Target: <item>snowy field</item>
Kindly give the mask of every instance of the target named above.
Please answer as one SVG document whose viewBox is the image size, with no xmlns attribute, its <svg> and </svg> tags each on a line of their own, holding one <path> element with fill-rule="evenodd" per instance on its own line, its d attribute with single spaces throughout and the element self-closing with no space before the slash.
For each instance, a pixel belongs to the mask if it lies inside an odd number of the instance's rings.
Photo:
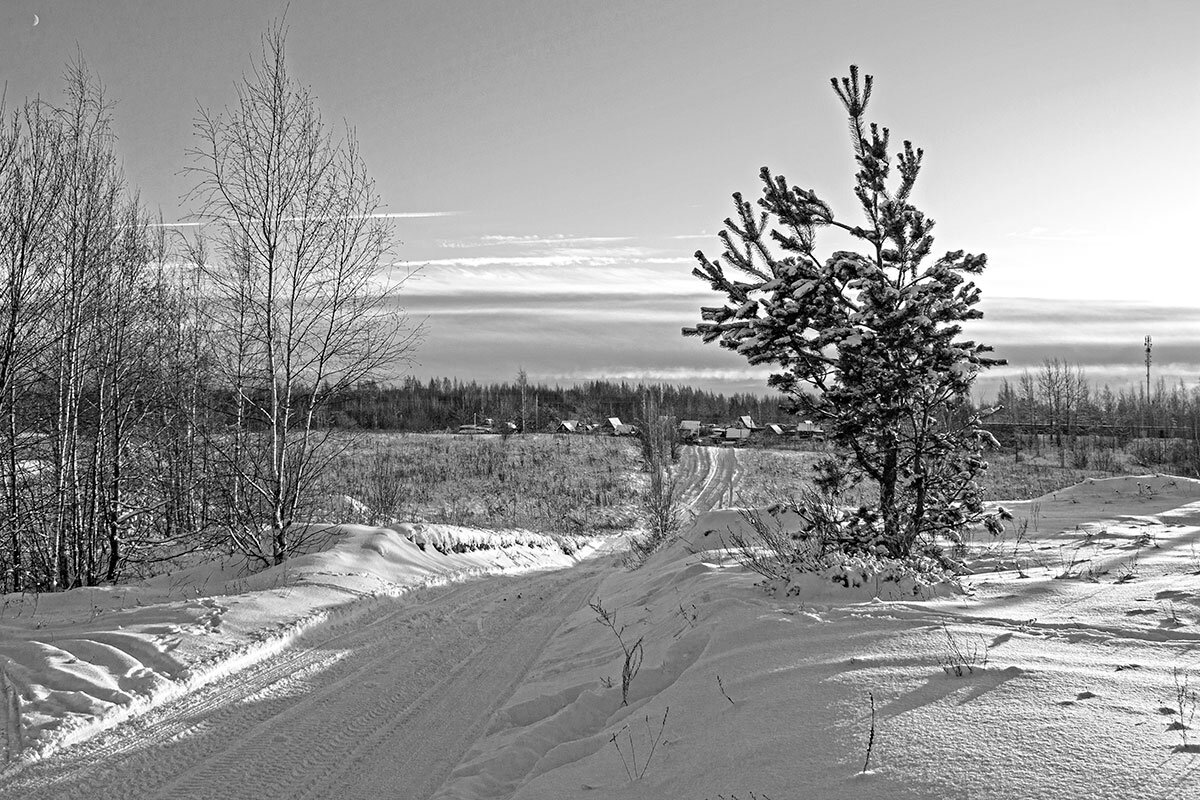
<svg viewBox="0 0 1200 800">
<path fill-rule="evenodd" d="M 974 534 L 961 594 L 925 601 L 879 601 L 870 590 L 803 591 L 798 597 L 770 596 L 723 545 L 741 515 L 719 507 L 738 471 L 734 452 L 691 448 L 680 465 L 695 518 L 682 537 L 635 570 L 625 569 L 620 537 L 591 540 L 569 555 L 549 540 L 448 556 L 416 546 L 408 536 L 484 537 L 484 532 L 430 526 L 422 530 L 342 526 L 327 549 L 248 578 L 216 563 L 132 586 L 0 599 L 0 659 L 10 686 L 3 719 L 8 768 L 0 774 L 0 797 L 427 798 L 1105 798 L 1200 797 L 1200 721 L 1193 721 L 1200 672 L 1200 482 L 1161 475 L 1092 480 L 1031 502 L 1007 504 L 1015 517 L 1002 537 Z M 609 628 L 590 603 L 610 614 Z"/>
</svg>

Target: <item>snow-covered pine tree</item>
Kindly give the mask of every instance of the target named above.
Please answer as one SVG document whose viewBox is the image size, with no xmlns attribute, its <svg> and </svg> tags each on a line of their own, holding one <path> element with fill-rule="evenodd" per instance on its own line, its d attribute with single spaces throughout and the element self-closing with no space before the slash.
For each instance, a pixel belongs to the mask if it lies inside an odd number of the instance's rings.
<svg viewBox="0 0 1200 800">
<path fill-rule="evenodd" d="M 788 396 L 795 412 L 819 420 L 850 457 L 826 461 L 820 471 L 825 487 L 869 481 L 878 487 L 878 507 L 859 509 L 846 526 L 850 547 L 901 558 L 940 534 L 955 538 L 967 524 L 984 517 L 977 479 L 986 466 L 980 451 L 990 439 L 968 401 L 968 392 L 979 370 L 1004 362 L 984 355 L 992 348 L 960 338 L 963 321 L 981 317 L 978 287 L 966 277 L 983 271 L 987 257 L 956 251 L 930 261 L 933 222 L 909 201 L 924 155 L 907 140 L 892 162 L 888 130 L 864 119 L 874 80 L 851 65 L 849 78 L 830 80 L 847 113 L 857 168 L 854 192 L 866 220 L 861 226 L 842 222 L 814 192 L 796 186 L 762 168 L 763 195 L 755 205 L 734 193 L 738 221 L 725 219 L 723 259 L 710 260 L 698 250 L 699 267 L 692 272 L 726 297 L 723 305 L 701 308 L 702 322 L 682 332 L 740 353 L 752 364 L 776 365 L 768 384 Z M 831 226 L 862 242 L 862 252 L 837 251 L 823 261 L 816 252 L 816 231 Z"/>
</svg>

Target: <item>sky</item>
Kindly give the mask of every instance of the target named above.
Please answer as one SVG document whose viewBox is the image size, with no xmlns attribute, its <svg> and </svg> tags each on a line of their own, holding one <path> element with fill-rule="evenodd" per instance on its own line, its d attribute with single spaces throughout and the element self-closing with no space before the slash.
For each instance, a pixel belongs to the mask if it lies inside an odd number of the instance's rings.
<svg viewBox="0 0 1200 800">
<path fill-rule="evenodd" d="M 732 2 L 665 0 L 659 2 L 294 0 L 287 7 L 289 69 L 314 92 L 325 119 L 352 126 L 388 211 L 396 215 L 398 272 L 417 271 L 401 292 L 406 312 L 426 325 L 414 375 L 509 380 L 523 367 L 533 381 L 564 384 L 594 378 L 680 382 L 723 391 L 764 391 L 766 370 L 749 368 L 739 356 L 679 335 L 717 296 L 690 274 L 697 248 L 718 256 L 716 233 L 732 211 L 731 192 L 758 196 L 761 165 L 823 196 L 843 218 L 853 218 L 852 159 L 843 112 L 828 83 L 853 63 L 877 79 L 869 117 L 926 150 L 925 164 L 913 200 L 937 222 L 935 251 L 987 252 L 982 319 L 968 331 L 1009 361 L 978 384 L 984 398 L 1005 378 L 1057 357 L 1081 366 L 1095 382 L 1129 386 L 1145 379 L 1143 336 L 1154 336 L 1154 379 L 1200 381 L 1200 285 L 1193 239 L 1200 213 L 1196 184 L 1200 174 L 1200 2 L 1166 0 Z M 8 99 L 60 96 L 62 67 L 79 50 L 108 88 L 127 179 L 169 220 L 186 221 L 187 159 L 197 109 L 224 107 L 283 2 L 112 0 L 3 0 L 0 4 L 0 76 Z"/>
</svg>

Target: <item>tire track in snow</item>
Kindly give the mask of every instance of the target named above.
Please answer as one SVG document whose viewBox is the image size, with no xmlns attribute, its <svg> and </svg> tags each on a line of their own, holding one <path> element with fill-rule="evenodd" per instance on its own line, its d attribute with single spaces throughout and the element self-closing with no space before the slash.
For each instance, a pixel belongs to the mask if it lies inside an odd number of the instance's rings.
<svg viewBox="0 0 1200 800">
<path fill-rule="evenodd" d="M 720 505 L 726 494 L 737 469 L 736 451 L 730 448 L 722 448 L 698 446 L 685 446 L 682 450 L 677 476 L 680 487 L 680 497 L 695 515 L 705 513 Z"/>
<path fill-rule="evenodd" d="M 48 797 L 66 796 L 58 787 L 66 775 L 90 775 L 102 781 L 123 756 L 147 748 L 147 739 L 159 742 L 195 737 L 199 733 L 226 723 L 251 726 L 257 715 L 266 718 L 276 711 L 270 703 L 289 696 L 293 686 L 339 659 L 328 647 L 354 636 L 358 631 L 344 629 L 362 617 L 355 615 L 352 619 L 320 627 L 300 637 L 293 646 L 232 674 L 196 688 L 177 699 L 134 718 L 17 773 L 11 786 L 27 785 L 29 790 L 55 789 Z M 466 604 L 458 600 L 466 591 L 466 585 L 456 584 L 422 603 L 420 596 L 434 590 L 419 590 L 405 597 L 409 602 L 388 603 L 382 608 L 391 609 L 360 625 L 366 627 L 385 625 L 423 613 L 428 606 L 439 603 Z M 194 747 L 166 750 L 158 756 L 182 764 L 198 756 Z M 239 712 L 240 705 L 257 703 L 250 707 L 258 715 Z M 162 769 L 174 769 L 173 762 Z M 21 794 L 22 798 L 42 796 Z M 226 731 L 236 735 L 238 729 Z"/>
<path fill-rule="evenodd" d="M 522 615 L 514 624 L 530 627 L 519 634 L 536 645 L 515 647 L 504 643 L 518 633 L 510 626 L 493 631 L 489 641 L 477 648 L 433 689 L 425 693 L 387 727 L 379 728 L 323 778 L 310 782 L 297 798 L 322 798 L 342 793 L 348 783 L 356 789 L 351 797 L 382 797 L 396 786 L 387 781 L 387 769 L 360 769 L 388 751 L 378 745 L 399 736 L 406 759 L 417 767 L 413 772 L 421 777 L 420 784 L 407 784 L 405 797 L 422 798 L 432 796 L 484 731 L 494 714 L 515 691 L 562 621 L 591 596 L 600 580 L 598 576 L 568 584 L 549 605 L 542 601 L 543 612 L 531 619 Z M 352 773 L 360 779 L 356 783 L 346 780 Z M 425 769 L 430 763 L 436 763 L 439 769 Z M 557 608 L 549 614 L 544 609 Z"/>
<path fill-rule="evenodd" d="M 17 773 L 0 791 L 0 797 L 43 798 L 96 797 L 294 797 L 334 788 L 343 799 L 357 796 L 344 785 L 349 779 L 364 783 L 364 798 L 386 793 L 419 798 L 433 792 L 478 735 L 493 710 L 509 696 L 557 626 L 588 597 L 598 578 L 597 567 L 553 573 L 482 579 L 456 585 L 423 601 L 413 593 L 360 617 L 306 634 L 292 647 L 260 663 L 222 679 Z"/>
</svg>

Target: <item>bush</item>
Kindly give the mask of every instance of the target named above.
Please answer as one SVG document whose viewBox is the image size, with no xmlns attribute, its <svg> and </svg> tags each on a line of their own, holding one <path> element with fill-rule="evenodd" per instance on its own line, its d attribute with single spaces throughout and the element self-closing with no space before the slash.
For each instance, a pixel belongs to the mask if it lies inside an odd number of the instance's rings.
<svg viewBox="0 0 1200 800">
<path fill-rule="evenodd" d="M 923 551 L 893 558 L 883 546 L 863 546 L 875 536 L 863 526 L 878 526 L 878 521 L 861 508 L 853 512 L 840 507 L 830 495 L 810 490 L 797 501 L 742 512 L 743 527 L 729 530 L 729 542 L 737 552 L 743 565 L 765 577 L 769 593 L 808 599 L 832 596 L 846 600 L 846 589 L 863 599 L 922 599 L 963 593 L 952 571 L 931 542 Z"/>
<path fill-rule="evenodd" d="M 646 533 L 640 537 L 635 537 L 630 541 L 635 563 L 643 562 L 679 532 L 683 521 L 683 511 L 679 499 L 677 480 L 666 466 L 658 465 L 650 472 L 648 488 L 643 496 L 642 511 L 643 520 L 646 527 Z"/>
</svg>

